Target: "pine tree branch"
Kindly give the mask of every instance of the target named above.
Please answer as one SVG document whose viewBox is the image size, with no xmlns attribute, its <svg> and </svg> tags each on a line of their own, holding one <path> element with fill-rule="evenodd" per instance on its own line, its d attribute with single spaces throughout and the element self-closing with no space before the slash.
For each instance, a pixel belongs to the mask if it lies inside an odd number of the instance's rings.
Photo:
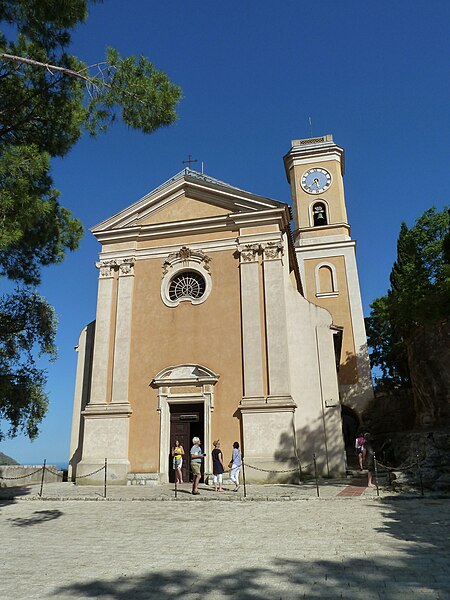
<svg viewBox="0 0 450 600">
<path fill-rule="evenodd" d="M 8 61 L 10 62 L 30 65 L 36 67 L 47 70 L 51 73 L 61 73 L 68 76 L 80 79 L 90 84 L 95 85 L 100 84 L 111 89 L 111 85 L 102 79 L 97 79 L 71 69 L 37 61 L 33 59 L 12 55 L 4 53 L 0 53 L 0 60 Z M 92 66 L 97 66 L 105 63 L 99 63 Z"/>
</svg>

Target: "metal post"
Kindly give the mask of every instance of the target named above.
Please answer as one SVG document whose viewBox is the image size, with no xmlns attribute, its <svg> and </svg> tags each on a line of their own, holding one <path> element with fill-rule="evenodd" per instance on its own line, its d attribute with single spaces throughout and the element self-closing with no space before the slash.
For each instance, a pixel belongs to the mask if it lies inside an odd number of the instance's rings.
<svg viewBox="0 0 450 600">
<path fill-rule="evenodd" d="M 46 459 L 44 459 L 43 463 L 42 472 L 41 483 L 40 488 L 39 497 L 42 497 L 44 480 L 45 475 L 46 463 Z"/>
<path fill-rule="evenodd" d="M 107 496 L 107 458 L 105 458 L 104 471 L 104 498 L 108 497 Z"/>
<path fill-rule="evenodd" d="M 421 471 L 419 454 L 418 452 L 416 453 L 417 459 L 417 465 L 419 477 L 421 492 L 421 496 L 424 496 L 424 492 L 422 475 Z"/>
<path fill-rule="evenodd" d="M 299 485 L 301 484 L 302 480 L 302 472 L 300 460 L 298 454 L 297 442 L 297 438 L 295 428 L 294 417 L 294 413 L 292 413 L 292 417 L 293 437 L 295 453 L 297 459 L 297 463 L 299 476 Z"/>
<path fill-rule="evenodd" d="M 245 469 L 244 462 L 244 458 L 243 456 L 241 460 L 242 466 L 243 483 L 244 491 L 244 498 L 248 497 L 247 496 L 246 491 L 246 486 Z"/>
<path fill-rule="evenodd" d="M 377 495 L 379 498 L 379 489 L 378 476 L 377 461 L 376 457 L 376 453 L 374 451 L 374 466 L 375 478 L 375 482 L 377 491 Z"/>
<path fill-rule="evenodd" d="M 302 470 L 300 460 L 298 456 L 297 457 L 298 464 L 299 480 L 299 486 L 302 482 Z"/>
<path fill-rule="evenodd" d="M 177 477 L 176 468 L 175 470 L 175 478 L 174 489 L 175 494 L 174 496 L 176 501 L 177 497 Z"/>
<path fill-rule="evenodd" d="M 317 472 L 316 457 L 315 453 L 313 453 L 314 470 L 315 474 L 316 487 L 317 493 L 317 497 L 319 497 L 319 489 Z"/>
</svg>

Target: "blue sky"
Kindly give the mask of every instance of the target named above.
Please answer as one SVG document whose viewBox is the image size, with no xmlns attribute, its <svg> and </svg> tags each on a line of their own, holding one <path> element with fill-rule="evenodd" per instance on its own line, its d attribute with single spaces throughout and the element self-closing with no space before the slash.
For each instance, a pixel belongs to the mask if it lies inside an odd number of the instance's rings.
<svg viewBox="0 0 450 600">
<path fill-rule="evenodd" d="M 22 463 L 65 462 L 68 457 L 78 334 L 95 317 L 98 245 L 87 229 L 134 202 L 180 170 L 189 153 L 204 163 L 206 173 L 244 189 L 289 203 L 290 193 L 281 158 L 289 149 L 291 140 L 310 136 L 309 116 L 314 136 L 330 133 L 346 153 L 345 191 L 352 236 L 357 240 L 357 254 L 365 315 L 372 300 L 386 292 L 401 221 L 410 225 L 432 204 L 441 209 L 450 199 L 449 155 L 450 103 L 450 3 L 445 0 L 328 1 L 324 0 L 258 0 L 150 2 L 146 0 L 110 0 L 93 6 L 88 22 L 75 31 L 71 51 L 90 64 L 103 60 L 106 46 L 116 47 L 122 55 L 144 54 L 184 89 L 177 123 L 148 137 L 117 124 L 106 134 L 92 140 L 86 134 L 66 158 L 53 162 L 53 174 L 63 202 L 83 223 L 87 231 L 79 249 L 60 265 L 45 270 L 41 291 L 55 307 L 59 318 L 58 359 L 48 370 L 49 411 L 37 440 L 32 443 L 23 437 L 1 443 L 0 449 Z"/>
</svg>

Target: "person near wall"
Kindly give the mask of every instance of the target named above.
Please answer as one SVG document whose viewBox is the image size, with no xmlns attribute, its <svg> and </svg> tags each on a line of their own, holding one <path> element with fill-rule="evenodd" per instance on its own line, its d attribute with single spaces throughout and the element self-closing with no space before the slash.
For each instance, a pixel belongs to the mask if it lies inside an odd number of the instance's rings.
<svg viewBox="0 0 450 600">
<path fill-rule="evenodd" d="M 364 436 L 365 441 L 363 451 L 363 460 L 368 471 L 368 487 L 376 487 L 373 483 L 374 464 L 374 460 L 375 454 L 371 439 L 372 439 L 370 433 L 365 433 Z"/>
<path fill-rule="evenodd" d="M 233 482 L 235 486 L 234 491 L 238 491 L 239 487 L 239 479 L 240 471 L 242 463 L 241 453 L 239 449 L 239 443 L 234 441 L 233 445 L 232 458 L 229 465 L 231 469 L 230 476 L 231 481 Z"/>
<path fill-rule="evenodd" d="M 200 446 L 201 442 L 200 438 L 194 437 L 192 440 L 193 445 L 190 451 L 191 461 L 191 469 L 193 477 L 192 495 L 199 495 L 198 486 L 201 476 L 201 463 L 206 455 L 202 451 Z"/>
<path fill-rule="evenodd" d="M 357 434 L 355 442 L 355 449 L 358 459 L 359 465 L 361 472 L 363 469 L 363 453 L 365 440 L 364 436 L 362 432 L 361 432 Z"/>
<path fill-rule="evenodd" d="M 181 468 L 182 468 L 184 451 L 183 447 L 177 439 L 173 448 L 172 449 L 173 464 L 173 468 L 175 472 L 175 483 L 182 484 L 183 480 Z"/>
<path fill-rule="evenodd" d="M 223 459 L 223 455 L 222 451 L 220 447 L 220 439 L 213 442 L 214 448 L 212 452 L 213 472 L 213 476 L 214 490 L 220 492 L 224 491 L 222 486 L 222 482 L 224 469 Z"/>
</svg>

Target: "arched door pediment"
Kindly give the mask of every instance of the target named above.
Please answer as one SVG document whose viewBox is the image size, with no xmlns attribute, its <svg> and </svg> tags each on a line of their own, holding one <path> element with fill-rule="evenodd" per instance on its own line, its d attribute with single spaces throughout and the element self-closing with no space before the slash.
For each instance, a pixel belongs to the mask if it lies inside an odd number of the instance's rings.
<svg viewBox="0 0 450 600">
<path fill-rule="evenodd" d="M 191 384 L 202 385 L 215 384 L 218 380 L 220 376 L 206 367 L 195 364 L 181 364 L 183 365 L 171 366 L 166 368 L 159 372 L 152 381 L 152 385 L 156 387 L 179 385 L 187 385 Z"/>
</svg>

